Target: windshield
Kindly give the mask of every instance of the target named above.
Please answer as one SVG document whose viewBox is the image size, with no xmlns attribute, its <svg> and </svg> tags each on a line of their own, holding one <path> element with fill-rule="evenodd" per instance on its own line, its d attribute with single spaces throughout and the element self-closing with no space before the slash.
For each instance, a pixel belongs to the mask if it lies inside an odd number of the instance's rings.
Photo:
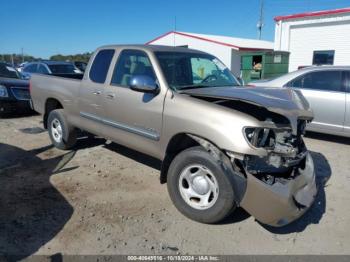
<svg viewBox="0 0 350 262">
<path fill-rule="evenodd" d="M 203 54 L 184 52 L 154 52 L 159 62 L 161 68 L 169 86 L 173 89 L 178 90 L 197 88 L 221 86 L 238 86 L 239 83 L 227 67 L 215 57 L 208 54 Z"/>
<path fill-rule="evenodd" d="M 19 73 L 18 73 L 16 69 L 6 64 L 2 63 L 0 63 L 0 77 L 12 78 L 19 79 L 21 78 Z"/>
<path fill-rule="evenodd" d="M 54 65 L 49 65 L 49 67 L 52 73 L 55 74 L 74 74 L 78 73 L 78 71 L 75 67 L 74 65 L 70 64 L 56 64 Z"/>
</svg>

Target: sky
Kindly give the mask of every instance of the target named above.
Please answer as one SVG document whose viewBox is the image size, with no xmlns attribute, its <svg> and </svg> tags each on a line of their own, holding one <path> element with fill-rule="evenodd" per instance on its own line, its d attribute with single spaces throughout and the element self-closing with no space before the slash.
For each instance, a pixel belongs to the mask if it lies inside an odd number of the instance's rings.
<svg viewBox="0 0 350 262">
<path fill-rule="evenodd" d="M 213 34 L 247 38 L 257 38 L 257 30 L 256 26 L 259 16 L 260 0 L 128 0 L 14 0 L 0 0 L 0 53 L 20 53 L 22 47 L 25 54 L 43 58 L 47 58 L 55 54 L 73 54 L 93 51 L 99 46 L 109 44 L 135 44 L 144 43 L 168 31 L 174 30 L 176 16 L 176 30 L 195 33 Z M 274 37 L 274 16 L 285 15 L 297 13 L 350 7 L 350 0 L 264 0 L 264 24 L 262 39 L 272 41 Z"/>
</svg>

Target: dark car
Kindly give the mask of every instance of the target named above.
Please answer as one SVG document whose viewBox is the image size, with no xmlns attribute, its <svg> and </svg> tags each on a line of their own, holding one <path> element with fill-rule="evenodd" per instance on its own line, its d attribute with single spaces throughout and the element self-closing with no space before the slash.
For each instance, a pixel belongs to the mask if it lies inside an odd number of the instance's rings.
<svg viewBox="0 0 350 262">
<path fill-rule="evenodd" d="M 19 112 L 25 110 L 30 110 L 30 106 L 29 101 L 30 101 L 29 82 L 28 80 L 24 80 L 21 75 L 16 69 L 9 65 L 5 63 L 0 63 L 0 116 L 13 112 L 17 111 Z"/>
<path fill-rule="evenodd" d="M 75 78 L 80 79 L 81 78 L 83 74 L 73 63 L 69 62 L 58 61 L 42 60 L 44 61 L 32 62 L 28 63 L 23 67 L 22 72 L 26 79 L 29 79 L 33 73 L 50 75 L 66 77 Z"/>
<path fill-rule="evenodd" d="M 85 72 L 87 65 L 87 63 L 85 62 L 79 61 L 75 61 L 74 64 L 80 71 Z"/>
</svg>

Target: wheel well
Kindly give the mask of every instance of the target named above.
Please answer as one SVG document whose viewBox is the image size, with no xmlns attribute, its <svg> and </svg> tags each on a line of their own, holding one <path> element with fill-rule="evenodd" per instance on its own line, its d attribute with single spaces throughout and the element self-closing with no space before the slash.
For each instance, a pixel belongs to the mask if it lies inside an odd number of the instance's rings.
<svg viewBox="0 0 350 262">
<path fill-rule="evenodd" d="M 170 164 L 177 154 L 186 149 L 195 146 L 199 145 L 199 143 L 192 138 L 187 134 L 183 133 L 175 135 L 168 144 L 163 162 L 162 163 L 160 179 L 161 184 L 166 183 L 167 179 L 167 174 Z"/>
<path fill-rule="evenodd" d="M 47 128 L 47 120 L 50 112 L 56 109 L 62 109 L 63 107 L 61 103 L 56 99 L 52 98 L 50 98 L 46 100 L 45 107 L 45 113 L 43 117 L 43 123 L 45 128 Z"/>
</svg>

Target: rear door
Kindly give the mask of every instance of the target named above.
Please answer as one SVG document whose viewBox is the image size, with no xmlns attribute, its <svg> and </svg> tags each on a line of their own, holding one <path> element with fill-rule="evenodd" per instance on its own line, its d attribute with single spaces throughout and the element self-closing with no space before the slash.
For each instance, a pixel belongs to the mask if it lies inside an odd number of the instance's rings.
<svg viewBox="0 0 350 262">
<path fill-rule="evenodd" d="M 340 70 L 316 70 L 318 71 L 309 72 L 291 81 L 287 86 L 300 89 L 303 94 L 308 101 L 314 113 L 314 119 L 308 127 L 309 130 L 318 131 L 323 131 L 328 133 L 333 131 L 337 132 L 341 132 L 343 131 L 346 101 L 345 84 L 345 72 Z"/>
<path fill-rule="evenodd" d="M 104 111 L 102 106 L 103 100 L 103 92 L 107 76 L 113 56 L 114 56 L 115 50 L 113 49 L 103 49 L 96 52 L 93 61 L 89 70 L 85 75 L 79 90 L 78 104 L 80 119 L 80 124 L 82 128 L 86 130 L 99 135 L 101 131 L 100 127 L 101 123 L 101 119 L 104 115 Z"/>
</svg>

